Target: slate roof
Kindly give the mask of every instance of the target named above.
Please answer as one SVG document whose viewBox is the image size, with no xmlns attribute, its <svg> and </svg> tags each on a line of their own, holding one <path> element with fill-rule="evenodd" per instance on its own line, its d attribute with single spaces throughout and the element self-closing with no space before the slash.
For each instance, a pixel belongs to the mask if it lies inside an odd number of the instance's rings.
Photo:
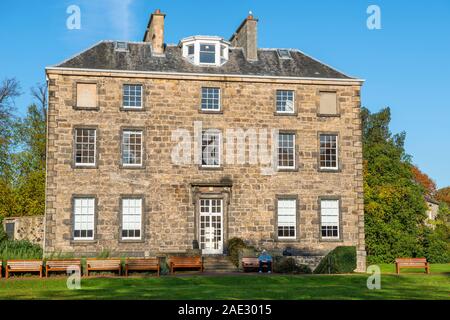
<svg viewBox="0 0 450 320">
<path fill-rule="evenodd" d="M 91 48 L 54 67 L 61 68 L 90 69 L 128 71 L 146 71 L 176 73 L 191 73 L 241 75 L 295 77 L 341 79 L 354 79 L 312 58 L 297 50 L 289 50 L 293 59 L 280 59 L 276 49 L 258 49 L 258 61 L 250 62 L 246 60 L 241 48 L 230 48 L 229 61 L 220 67 L 195 66 L 182 57 L 181 47 L 174 45 L 167 45 L 164 57 L 152 56 L 151 44 L 147 43 L 128 43 L 128 51 L 115 51 L 115 41 L 102 41 Z"/>
</svg>

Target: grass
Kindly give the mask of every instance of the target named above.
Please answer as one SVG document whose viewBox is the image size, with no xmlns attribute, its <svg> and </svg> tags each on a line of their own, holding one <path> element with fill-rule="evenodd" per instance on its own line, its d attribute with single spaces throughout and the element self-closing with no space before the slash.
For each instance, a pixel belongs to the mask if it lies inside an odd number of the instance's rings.
<svg viewBox="0 0 450 320">
<path fill-rule="evenodd" d="M 65 277 L 59 277 L 43 280 L 36 278 L 19 278 L 7 280 L 0 280 L 0 299 L 125 299 L 158 299 L 162 300 L 183 299 L 198 299 L 202 300 L 219 299 L 231 300 L 240 299 L 281 299 L 286 300 L 309 299 L 348 299 L 361 300 L 384 299 L 450 299 L 450 265 L 433 265 L 431 275 L 406 273 L 399 275 L 387 274 L 394 270 L 392 265 L 380 265 L 383 273 L 381 280 L 381 290 L 369 290 L 366 285 L 367 275 L 362 274 L 344 275 L 302 275 L 298 276 L 288 275 L 220 275 L 214 276 L 191 275 L 138 278 L 83 278 L 81 284 L 82 290 L 67 290 Z"/>
</svg>

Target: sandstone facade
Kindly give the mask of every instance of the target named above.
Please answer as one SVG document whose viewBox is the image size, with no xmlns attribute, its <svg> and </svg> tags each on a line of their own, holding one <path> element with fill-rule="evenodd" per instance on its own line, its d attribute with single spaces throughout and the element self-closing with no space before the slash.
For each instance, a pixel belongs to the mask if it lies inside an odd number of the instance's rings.
<svg viewBox="0 0 450 320">
<path fill-rule="evenodd" d="M 198 240 L 198 199 L 202 197 L 220 198 L 224 200 L 223 233 L 224 241 L 237 236 L 257 247 L 282 249 L 289 246 L 319 255 L 323 255 L 337 246 L 347 245 L 356 246 L 358 251 L 358 270 L 365 270 L 364 238 L 362 137 L 360 114 L 360 82 L 352 81 L 281 79 L 265 77 L 187 75 L 160 75 L 139 73 L 62 70 L 48 70 L 49 86 L 48 139 L 45 254 L 61 252 L 87 256 L 106 250 L 113 255 L 148 256 L 192 250 L 194 240 Z M 196 164 L 177 165 L 172 162 L 171 153 L 178 142 L 172 141 L 172 132 L 178 129 L 186 129 L 193 134 L 195 121 L 201 121 L 204 128 L 221 129 L 225 141 L 225 129 L 230 128 L 278 129 L 295 132 L 298 169 L 269 176 L 263 175 L 259 164 L 230 165 L 224 162 L 219 170 L 204 170 Z M 95 235 L 94 241 L 74 241 L 72 232 L 73 198 L 78 195 L 91 195 L 97 200 Z M 120 200 L 124 195 L 141 196 L 144 201 L 142 241 L 122 241 L 120 235 Z M 73 167 L 74 127 L 97 127 L 97 167 L 89 169 L 82 169 Z M 139 169 L 121 168 L 121 132 L 123 128 L 142 128 L 144 132 L 144 166 Z M 279 195 L 297 197 L 297 239 L 288 241 L 278 240 L 276 232 L 276 200 Z M 340 218 L 341 236 L 340 240 L 326 241 L 320 238 L 319 200 L 323 197 L 340 199 Z M 335 172 L 323 172 L 318 169 L 319 136 L 320 132 L 333 132 L 339 135 L 339 170 Z M 98 90 L 98 108 L 94 110 L 76 110 L 76 82 L 96 82 Z M 125 111 L 122 107 L 122 86 L 127 83 L 142 84 L 144 89 L 143 111 Z M 202 87 L 217 87 L 221 89 L 222 112 L 216 114 L 202 113 L 200 107 Z M 319 92 L 332 90 L 338 93 L 339 117 L 318 116 Z M 280 89 L 295 91 L 295 115 L 275 115 L 275 94 Z"/>
</svg>

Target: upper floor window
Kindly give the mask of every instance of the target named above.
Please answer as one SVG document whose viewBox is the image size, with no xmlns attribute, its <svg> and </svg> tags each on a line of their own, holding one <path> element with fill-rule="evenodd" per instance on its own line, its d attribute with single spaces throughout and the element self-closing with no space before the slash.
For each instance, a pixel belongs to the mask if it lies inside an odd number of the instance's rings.
<svg viewBox="0 0 450 320">
<path fill-rule="evenodd" d="M 96 166 L 96 129 L 91 129 L 79 128 L 75 130 L 75 138 L 74 136 L 75 144 L 75 166 Z"/>
<path fill-rule="evenodd" d="M 295 134 L 291 133 L 279 133 L 278 138 L 278 169 L 295 169 Z"/>
<path fill-rule="evenodd" d="M 222 38 L 211 36 L 193 36 L 181 40 L 180 45 L 182 49 L 183 56 L 190 62 L 197 65 L 220 66 L 228 61 L 229 55 L 228 49 L 230 44 Z"/>
<path fill-rule="evenodd" d="M 79 108 L 97 108 L 97 84 L 93 83 L 77 83 L 76 86 L 76 107 Z"/>
<path fill-rule="evenodd" d="M 202 89 L 202 93 L 201 110 L 204 111 L 220 111 L 220 88 L 203 87 Z"/>
<path fill-rule="evenodd" d="M 142 108 L 142 85 L 137 85 L 125 84 L 123 87 L 123 107 L 126 108 L 134 109 L 138 109 Z"/>
<path fill-rule="evenodd" d="M 331 170 L 338 170 L 338 136 L 335 134 L 320 134 L 320 160 L 319 158 L 320 165 L 320 169 Z"/>
<path fill-rule="evenodd" d="M 294 91 L 290 90 L 277 90 L 276 95 L 276 109 L 277 113 L 282 113 L 291 114 L 295 112 L 294 103 Z"/>
<path fill-rule="evenodd" d="M 211 168 L 220 167 L 220 152 L 221 136 L 221 132 L 217 130 L 207 130 L 202 133 L 201 157 L 201 161 L 202 167 L 209 167 Z"/>
<path fill-rule="evenodd" d="M 122 140 L 122 162 L 123 166 L 137 167 L 142 166 L 143 160 L 142 162 L 143 152 L 143 142 L 142 140 L 143 134 L 142 130 L 124 130 Z"/>
</svg>

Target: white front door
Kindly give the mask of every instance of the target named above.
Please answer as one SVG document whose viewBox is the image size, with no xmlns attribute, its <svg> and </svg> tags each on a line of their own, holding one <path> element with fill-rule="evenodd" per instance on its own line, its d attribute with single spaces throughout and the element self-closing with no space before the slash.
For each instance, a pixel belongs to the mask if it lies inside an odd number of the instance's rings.
<svg viewBox="0 0 450 320">
<path fill-rule="evenodd" d="M 199 199 L 199 205 L 200 213 L 199 222 L 200 248 L 203 254 L 223 254 L 223 203 L 222 199 Z"/>
</svg>

